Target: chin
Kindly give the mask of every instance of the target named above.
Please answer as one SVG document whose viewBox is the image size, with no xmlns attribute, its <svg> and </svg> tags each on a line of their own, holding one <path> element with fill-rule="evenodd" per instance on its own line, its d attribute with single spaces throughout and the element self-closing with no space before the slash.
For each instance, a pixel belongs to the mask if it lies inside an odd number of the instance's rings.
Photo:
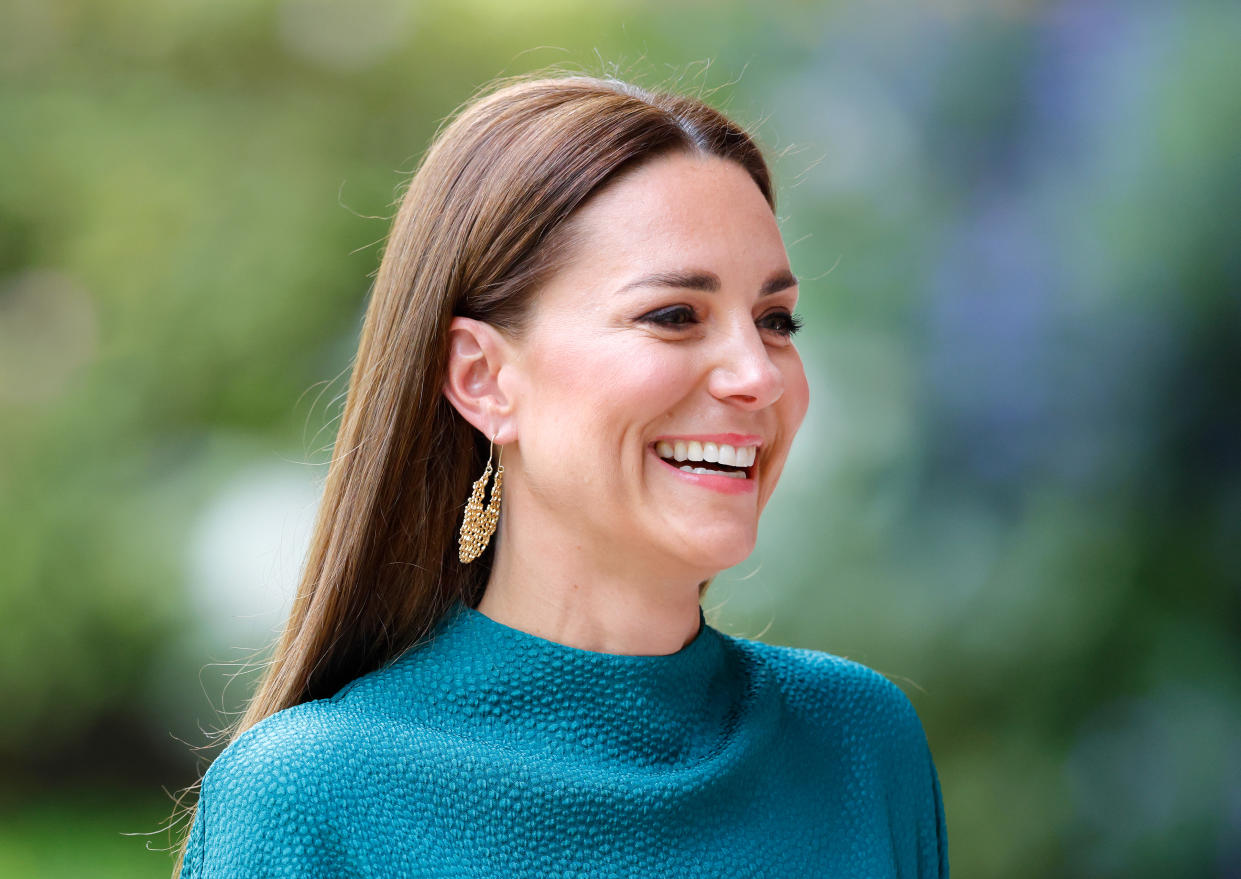
<svg viewBox="0 0 1241 879">
<path fill-rule="evenodd" d="M 720 571 L 734 566 L 746 560 L 752 553 L 756 545 L 757 536 L 753 531 L 733 532 L 721 530 L 706 541 L 699 539 L 692 546 L 693 551 L 692 556 L 683 551 L 682 555 L 688 565 L 708 572 L 705 576 L 713 576 Z"/>
</svg>

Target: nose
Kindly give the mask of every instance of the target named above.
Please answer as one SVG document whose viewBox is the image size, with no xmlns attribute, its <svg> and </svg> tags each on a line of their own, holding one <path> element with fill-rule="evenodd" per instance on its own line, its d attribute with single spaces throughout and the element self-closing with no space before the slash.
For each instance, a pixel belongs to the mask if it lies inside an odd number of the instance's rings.
<svg viewBox="0 0 1241 879">
<path fill-rule="evenodd" d="M 721 335 L 715 354 L 715 363 L 709 377 L 708 386 L 711 394 L 721 400 L 756 410 L 767 407 L 779 399 L 784 390 L 784 375 L 770 357 L 770 351 L 761 336 L 760 330 L 751 322 L 726 335 Z"/>
</svg>

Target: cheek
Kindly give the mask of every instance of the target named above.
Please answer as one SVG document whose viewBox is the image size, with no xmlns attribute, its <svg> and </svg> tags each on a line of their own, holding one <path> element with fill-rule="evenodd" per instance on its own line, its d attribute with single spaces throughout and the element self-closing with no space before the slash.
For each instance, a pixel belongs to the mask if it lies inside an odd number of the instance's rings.
<svg viewBox="0 0 1241 879">
<path fill-rule="evenodd" d="M 524 386 L 520 429 L 524 438 L 539 450 L 535 453 L 550 459 L 575 459 L 582 456 L 603 460 L 619 460 L 636 435 L 645 435 L 650 424 L 675 403 L 678 393 L 675 381 L 686 372 L 672 363 L 667 353 L 607 335 L 591 337 L 583 341 L 540 348 L 539 360 L 532 362 Z"/>
<path fill-rule="evenodd" d="M 532 377 L 531 386 L 536 402 L 552 398 L 571 404 L 578 410 L 589 410 L 584 401 L 592 400 L 598 411 L 584 413 L 600 421 L 640 414 L 640 410 L 652 408 L 653 401 L 675 396 L 676 386 L 687 373 L 684 363 L 667 347 L 634 344 L 633 340 L 603 336 L 596 337 L 587 344 L 563 346 L 541 358 Z"/>
<path fill-rule="evenodd" d="M 582 416 L 580 400 L 598 393 L 607 362 L 591 346 L 562 344 L 555 347 L 545 345 L 537 361 L 533 363 L 527 383 L 528 399 L 527 413 L 535 421 L 543 423 L 550 419 L 574 421 Z"/>
<path fill-rule="evenodd" d="M 765 508 L 783 471 L 793 440 L 807 413 L 809 400 L 809 385 L 800 356 L 793 350 L 788 358 L 780 364 L 784 382 L 784 391 L 777 403 L 778 418 L 783 436 L 779 460 L 776 469 L 761 490 L 758 506 L 760 512 Z"/>
<path fill-rule="evenodd" d="M 785 429 L 789 431 L 790 435 L 800 427 L 808 410 L 809 400 L 809 385 L 804 366 L 799 354 L 793 349 L 789 358 L 781 367 L 784 379 L 784 392 L 780 401 L 785 404 L 783 408 L 784 413 Z"/>
<path fill-rule="evenodd" d="M 809 384 L 804 370 L 800 365 L 800 361 L 796 376 L 796 425 L 799 427 L 803 421 L 808 410 L 810 395 Z"/>
</svg>

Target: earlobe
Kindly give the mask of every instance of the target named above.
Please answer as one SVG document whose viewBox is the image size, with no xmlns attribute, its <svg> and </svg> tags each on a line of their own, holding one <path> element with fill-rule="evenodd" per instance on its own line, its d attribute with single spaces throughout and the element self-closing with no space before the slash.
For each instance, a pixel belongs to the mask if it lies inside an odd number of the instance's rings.
<svg viewBox="0 0 1241 879">
<path fill-rule="evenodd" d="M 442 392 L 462 417 L 489 438 L 496 437 L 497 442 L 505 442 L 498 436 L 510 426 L 511 402 L 501 388 L 499 375 L 505 364 L 507 348 L 495 327 L 482 321 L 458 316 L 453 318 L 449 328 L 448 354 Z"/>
</svg>

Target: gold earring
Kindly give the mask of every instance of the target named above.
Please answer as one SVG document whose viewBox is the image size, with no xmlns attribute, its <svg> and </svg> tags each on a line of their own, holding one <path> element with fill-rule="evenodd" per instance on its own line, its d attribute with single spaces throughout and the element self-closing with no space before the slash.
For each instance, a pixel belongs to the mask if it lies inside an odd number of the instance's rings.
<svg viewBox="0 0 1241 879">
<path fill-rule="evenodd" d="M 504 467 L 499 463 L 503 453 L 501 448 L 489 503 L 484 510 L 482 503 L 486 484 L 492 473 L 491 457 L 495 439 L 492 438 L 487 465 L 483 475 L 473 483 L 473 490 L 466 505 L 459 536 L 459 558 L 462 563 L 469 563 L 482 554 L 494 532 L 498 521 Z"/>
</svg>

